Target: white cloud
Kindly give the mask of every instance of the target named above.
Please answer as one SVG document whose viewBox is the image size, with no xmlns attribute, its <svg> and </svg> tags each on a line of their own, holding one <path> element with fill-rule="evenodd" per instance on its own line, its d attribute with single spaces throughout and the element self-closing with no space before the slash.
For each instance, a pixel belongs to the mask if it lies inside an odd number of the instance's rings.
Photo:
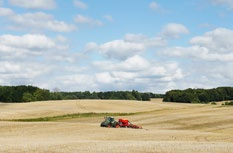
<svg viewBox="0 0 233 153">
<path fill-rule="evenodd" d="M 118 63 L 113 63 L 110 61 L 104 61 L 94 62 L 93 64 L 95 67 L 103 69 L 105 71 L 110 71 L 114 70 L 121 71 L 136 72 L 142 70 L 144 70 L 148 68 L 150 64 L 147 60 L 138 55 L 137 55 L 130 57 L 125 60 Z"/>
<path fill-rule="evenodd" d="M 130 90 L 135 89 L 143 91 L 143 90 L 159 88 L 160 92 L 163 92 L 171 88 L 166 85 L 173 82 L 184 79 L 185 75 L 176 62 L 155 61 L 151 61 L 137 55 L 120 62 L 106 61 L 93 62 L 93 65 L 96 69 L 95 77 L 98 85 L 100 89 L 105 90 L 110 87 L 116 90 Z"/>
<path fill-rule="evenodd" d="M 29 9 L 54 9 L 56 7 L 56 3 L 55 0 L 9 0 L 10 4 L 16 6 L 23 7 Z"/>
<path fill-rule="evenodd" d="M 181 34 L 188 34 L 189 32 L 189 31 L 184 25 L 175 23 L 171 23 L 167 24 L 167 25 L 163 27 L 161 34 L 161 36 L 165 37 L 166 38 L 179 38 Z"/>
<path fill-rule="evenodd" d="M 84 74 L 83 72 L 81 73 L 73 74 L 58 76 L 54 76 L 54 77 L 49 84 L 46 85 L 48 89 L 49 88 L 52 86 L 60 88 L 62 90 L 66 89 L 66 91 L 96 91 L 98 90 L 98 86 L 96 84 L 94 76 L 89 74 Z M 59 85 L 58 83 L 59 81 Z"/>
<path fill-rule="evenodd" d="M 158 10 L 159 8 L 159 7 L 158 3 L 154 2 L 152 2 L 149 4 L 149 8 L 153 10 Z"/>
<path fill-rule="evenodd" d="M 75 30 L 76 27 L 73 25 L 68 24 L 63 21 L 60 21 L 54 20 L 52 15 L 49 15 L 42 12 L 39 12 L 35 13 L 28 13 L 20 15 L 15 15 L 12 19 L 17 25 L 17 27 L 27 28 L 40 29 L 50 30 L 60 32 L 69 32 Z"/>
<path fill-rule="evenodd" d="M 13 59 L 17 59 L 24 58 L 30 56 L 34 56 L 39 55 L 48 50 L 48 49 L 55 48 L 56 46 L 54 42 L 49 38 L 44 35 L 39 35 L 27 34 L 25 35 L 20 36 L 10 35 L 4 35 L 0 36 L 0 48 L 1 48 L 0 52 L 1 58 Z"/>
<path fill-rule="evenodd" d="M 102 73 L 97 73 L 96 76 L 96 78 L 99 83 L 112 84 L 118 80 L 120 80 L 112 76 L 111 75 L 109 72 L 100 72 Z"/>
<path fill-rule="evenodd" d="M 57 79 L 62 76 L 65 78 L 66 74 L 68 76 L 69 74 L 78 72 L 83 73 L 81 68 L 75 65 L 80 58 L 79 54 L 75 53 L 69 52 L 69 48 L 61 49 L 64 44 L 55 38 L 53 39 L 41 34 L 37 34 L 13 35 L 0 35 L 0 66 L 0 83 L 3 85 L 10 85 L 27 84 L 34 85 L 39 87 L 51 89 L 56 87 L 57 81 L 61 84 L 64 88 L 67 87 L 65 81 L 63 82 L 59 82 L 62 79 Z M 64 65 L 60 63 L 65 63 Z"/>
<path fill-rule="evenodd" d="M 121 61 L 103 61 L 95 62 L 89 61 L 93 65 L 83 66 L 77 65 L 77 63 L 67 63 L 64 58 L 71 58 L 78 59 L 74 55 L 57 52 L 57 55 L 51 52 L 52 48 L 50 51 L 54 57 L 51 56 L 46 58 L 49 54 L 45 54 L 41 56 L 39 61 L 35 60 L 39 57 L 30 58 L 26 57 L 23 59 L 29 59 L 19 61 L 11 59 L 12 60 L 1 60 L 0 64 L 2 65 L 0 69 L 0 82 L 4 82 L 4 84 L 31 84 L 42 88 L 53 89 L 55 86 L 63 91 L 87 91 L 85 90 L 94 91 L 119 90 L 132 90 L 134 89 L 142 91 L 155 91 L 156 87 L 158 92 L 163 92 L 171 88 L 166 85 L 184 78 L 184 74 L 176 62 L 155 61 L 151 61 L 138 55 L 133 56 Z M 60 55 L 63 57 L 62 59 L 53 60 Z M 60 64 L 62 60 L 65 64 Z"/>
<path fill-rule="evenodd" d="M 124 38 L 125 41 L 127 42 L 140 43 L 144 45 L 146 47 L 144 48 L 157 47 L 161 47 L 166 45 L 167 41 L 164 39 L 160 37 L 151 37 L 151 38 L 144 36 L 146 35 L 138 34 L 126 34 Z"/>
<path fill-rule="evenodd" d="M 25 60 L 16 61 L 19 59 L 13 60 L 5 60 L 7 61 L 1 60 L 0 62 L 1 66 L 0 71 L 0 81 L 2 85 L 15 85 L 30 84 L 34 84 L 42 78 L 43 78 L 43 75 L 47 75 L 52 69 L 51 65 L 47 65 L 44 63 L 38 63 L 29 59 L 25 58 Z"/>
<path fill-rule="evenodd" d="M 224 28 L 218 28 L 214 30 L 206 33 L 202 36 L 197 36 L 191 39 L 189 43 L 193 46 L 187 47 L 175 47 L 164 49 L 164 50 L 160 52 L 162 53 L 169 56 L 182 57 L 187 57 L 192 59 L 208 61 L 214 61 L 229 62 L 233 61 L 233 55 L 232 51 L 233 45 L 232 39 L 233 35 L 233 30 L 228 29 Z"/>
<path fill-rule="evenodd" d="M 233 53 L 221 54 L 223 53 L 218 53 L 210 52 L 212 51 L 205 47 L 196 46 L 192 46 L 190 47 L 174 47 L 165 49 L 160 52 L 164 55 L 166 55 L 172 57 L 183 57 L 188 58 L 191 60 L 202 60 L 206 62 L 209 61 L 229 62 L 231 62 L 233 59 Z"/>
<path fill-rule="evenodd" d="M 1 8 L 0 6 L 0 18 L 1 16 L 5 17 L 9 17 L 15 15 L 15 14 L 11 9 L 7 8 Z"/>
<path fill-rule="evenodd" d="M 0 63 L 2 66 L 0 69 L 0 82 L 4 82 L 1 84 L 31 84 L 42 88 L 53 89 L 55 86 L 62 90 L 70 91 L 85 90 L 97 91 L 116 90 L 131 90 L 150 91 L 159 88 L 159 92 L 164 92 L 171 87 L 167 85 L 182 79 L 186 76 L 176 62 L 157 61 L 149 60 L 138 54 L 131 54 L 120 60 L 94 61 L 89 61 L 82 57 L 84 56 L 88 56 L 72 52 L 68 52 L 69 48 L 62 50 L 59 46 L 66 43 L 64 36 L 59 35 L 53 39 L 50 38 L 44 35 L 34 34 L 29 34 L 20 36 L 10 35 L 4 35 L 0 36 Z M 136 44 L 140 44 L 146 48 L 153 46 L 151 43 L 147 43 L 149 39 L 156 40 L 139 34 L 140 35 L 127 34 L 123 40 L 123 45 L 125 48 L 125 43 Z M 94 49 L 98 49 L 102 46 L 95 43 L 90 43 L 86 45 L 90 50 Z M 81 63 L 85 60 L 85 64 Z M 133 47 L 129 47 L 130 50 Z"/>
<path fill-rule="evenodd" d="M 12 23 L 10 28 L 18 30 L 29 30 L 34 31 L 49 30 L 59 32 L 67 32 L 74 31 L 76 28 L 76 26 L 71 24 L 68 24 L 63 21 L 61 21 L 55 20 L 53 16 L 42 12 L 30 13 L 21 14 L 17 14 L 10 9 L 6 8 L 0 8 L 1 14 L 0 12 L 0 16 L 4 16 L 5 17 L 10 21 L 14 23 L 13 25 Z"/>
<path fill-rule="evenodd" d="M 233 46 L 232 40 L 233 34 L 233 30 L 224 28 L 218 28 L 208 32 L 200 36 L 193 37 L 190 41 L 191 46 L 185 47 L 178 46 L 174 47 L 168 47 L 165 49 L 161 49 L 159 56 L 166 56 L 167 58 L 172 57 L 172 59 L 180 58 L 181 60 L 178 59 L 183 66 L 182 67 L 183 71 L 187 72 L 187 76 L 179 82 L 176 83 L 176 87 L 181 89 L 186 88 L 211 88 L 219 86 L 233 86 L 232 82 L 233 74 L 230 70 L 233 65 L 233 54 L 232 50 Z"/>
<path fill-rule="evenodd" d="M 16 72 L 20 72 L 20 66 L 18 65 L 16 65 L 7 61 L 2 61 L 4 62 L 0 62 L 1 66 L 0 71 L 1 74 L 11 73 Z"/>
<path fill-rule="evenodd" d="M 233 9 L 233 1 L 231 0 L 208 0 L 215 5 L 222 5 L 227 7 Z"/>
<path fill-rule="evenodd" d="M 163 39 L 159 37 L 155 37 L 149 38 L 141 34 L 126 34 L 124 38 L 124 39 L 110 41 L 102 44 L 98 45 L 94 43 L 91 43 L 86 46 L 86 50 L 91 51 L 91 50 L 98 51 L 103 55 L 110 58 L 124 60 L 128 58 L 141 53 L 148 49 L 157 47 L 161 47 L 166 45 L 166 40 Z"/>
<path fill-rule="evenodd" d="M 74 21 L 77 23 L 82 24 L 86 24 L 92 26 L 102 26 L 103 24 L 101 21 L 93 19 L 89 17 L 78 14 L 78 15 L 75 16 Z"/>
<path fill-rule="evenodd" d="M 129 71 L 142 70 L 146 69 L 150 65 L 148 61 L 147 60 L 143 58 L 138 55 L 136 55 L 131 57 L 130 57 L 127 59 L 122 63 L 121 62 L 122 67 L 123 67 Z"/>
<path fill-rule="evenodd" d="M 85 49 L 84 49 L 87 54 L 87 52 L 98 51 L 99 47 L 98 46 L 95 42 L 90 42 L 86 44 Z"/>
<path fill-rule="evenodd" d="M 228 29 L 224 28 L 218 28 L 214 30 L 206 33 L 202 36 L 198 36 L 191 39 L 190 42 L 193 45 L 197 45 L 205 47 L 209 49 L 211 53 L 212 52 L 216 52 L 229 53 L 232 51 L 233 44 L 232 40 L 233 34 L 233 30 Z"/>
<path fill-rule="evenodd" d="M 75 6 L 81 9 L 87 9 L 88 7 L 85 3 L 79 0 L 74 0 L 73 2 Z"/>
<path fill-rule="evenodd" d="M 115 41 L 108 42 L 101 45 L 99 47 L 100 52 L 105 55 L 111 58 L 125 59 L 126 58 L 139 53 L 144 51 L 145 50 L 145 46 L 143 44 L 139 43 L 129 42 L 122 40 L 113 40 Z"/>
<path fill-rule="evenodd" d="M 140 42 L 146 39 L 147 39 L 145 35 L 141 34 L 126 34 L 124 38 L 124 40 L 125 40 L 129 42 Z"/>
<path fill-rule="evenodd" d="M 43 49 L 55 47 L 55 45 L 53 41 L 47 37 L 43 35 L 39 35 L 27 34 L 26 35 L 20 36 L 8 35 L 4 35 L 0 36 L 1 44 L 8 45 L 12 47 L 21 48 L 36 49 Z"/>
</svg>

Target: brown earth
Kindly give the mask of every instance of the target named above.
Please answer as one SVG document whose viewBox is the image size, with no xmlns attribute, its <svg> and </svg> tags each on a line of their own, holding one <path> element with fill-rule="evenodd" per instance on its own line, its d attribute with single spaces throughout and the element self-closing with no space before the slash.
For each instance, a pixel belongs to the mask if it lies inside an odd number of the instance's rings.
<svg viewBox="0 0 233 153">
<path fill-rule="evenodd" d="M 89 153 L 96 152 L 117 152 L 123 153 L 127 152 L 141 153 L 151 152 L 156 153 L 231 153 L 233 149 L 233 107 L 225 107 L 217 105 L 162 103 L 161 99 L 155 99 L 150 102 L 144 102 L 117 100 L 84 100 L 62 101 L 39 102 L 18 104 L 10 104 L 0 103 L 0 136 L 0 152 L 18 153 L 25 152 L 32 152 L 39 153 L 48 152 L 52 153 L 62 152 L 66 153 L 79 152 Z M 98 125 L 103 121 L 103 117 L 87 117 L 63 120 L 51 122 L 21 122 L 5 121 L 9 119 L 33 118 L 78 113 L 85 113 L 87 112 L 94 112 L 98 113 L 109 112 L 123 113 L 136 112 L 142 112 L 135 115 L 127 116 L 115 116 L 116 119 L 121 118 L 128 118 L 133 124 L 141 125 L 144 129 L 114 128 L 102 128 Z"/>
</svg>

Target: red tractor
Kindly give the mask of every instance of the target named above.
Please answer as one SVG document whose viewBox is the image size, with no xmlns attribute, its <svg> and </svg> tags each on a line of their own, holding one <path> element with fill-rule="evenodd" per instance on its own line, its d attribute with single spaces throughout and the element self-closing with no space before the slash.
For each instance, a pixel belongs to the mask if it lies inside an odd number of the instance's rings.
<svg viewBox="0 0 233 153">
<path fill-rule="evenodd" d="M 131 128 L 138 129 L 142 129 L 142 127 L 137 125 L 132 124 L 129 120 L 125 119 L 119 119 L 118 122 L 113 119 L 115 118 L 111 117 L 105 117 L 105 121 L 102 122 L 100 126 L 103 127 L 111 127 L 120 128 L 118 127 L 125 128 Z"/>
</svg>

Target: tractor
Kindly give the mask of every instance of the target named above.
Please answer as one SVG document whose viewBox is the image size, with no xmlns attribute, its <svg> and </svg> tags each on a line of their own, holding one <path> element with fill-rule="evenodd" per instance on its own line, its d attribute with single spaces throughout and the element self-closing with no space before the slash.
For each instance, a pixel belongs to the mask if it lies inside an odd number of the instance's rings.
<svg viewBox="0 0 233 153">
<path fill-rule="evenodd" d="M 119 128 L 120 127 L 118 122 L 115 121 L 113 117 L 105 117 L 105 121 L 104 121 L 99 125 L 102 127 L 108 127 L 108 128 L 112 127 Z"/>
<path fill-rule="evenodd" d="M 113 119 L 115 118 L 111 117 L 105 117 L 105 121 L 104 121 L 99 125 L 102 127 L 107 127 L 111 128 L 109 127 L 120 128 L 118 127 L 123 128 L 129 128 L 138 129 L 142 129 L 142 127 L 137 125 L 132 124 L 129 120 L 125 119 L 119 119 L 118 122 Z"/>
</svg>

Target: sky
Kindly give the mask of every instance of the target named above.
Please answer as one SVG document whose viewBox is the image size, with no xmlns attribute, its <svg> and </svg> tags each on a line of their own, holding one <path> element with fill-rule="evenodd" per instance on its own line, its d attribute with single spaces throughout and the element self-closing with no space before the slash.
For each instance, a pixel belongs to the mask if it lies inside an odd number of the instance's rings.
<svg viewBox="0 0 233 153">
<path fill-rule="evenodd" d="M 50 90 L 71 91 L 125 91 L 136 90 L 142 92 L 164 93 L 169 90 L 175 89 L 198 88 L 214 88 L 222 86 L 233 86 L 233 43 L 233 0 L 227 0 L 147 0 L 78 0 L 0 0 L 0 85 L 31 85 Z"/>
</svg>

